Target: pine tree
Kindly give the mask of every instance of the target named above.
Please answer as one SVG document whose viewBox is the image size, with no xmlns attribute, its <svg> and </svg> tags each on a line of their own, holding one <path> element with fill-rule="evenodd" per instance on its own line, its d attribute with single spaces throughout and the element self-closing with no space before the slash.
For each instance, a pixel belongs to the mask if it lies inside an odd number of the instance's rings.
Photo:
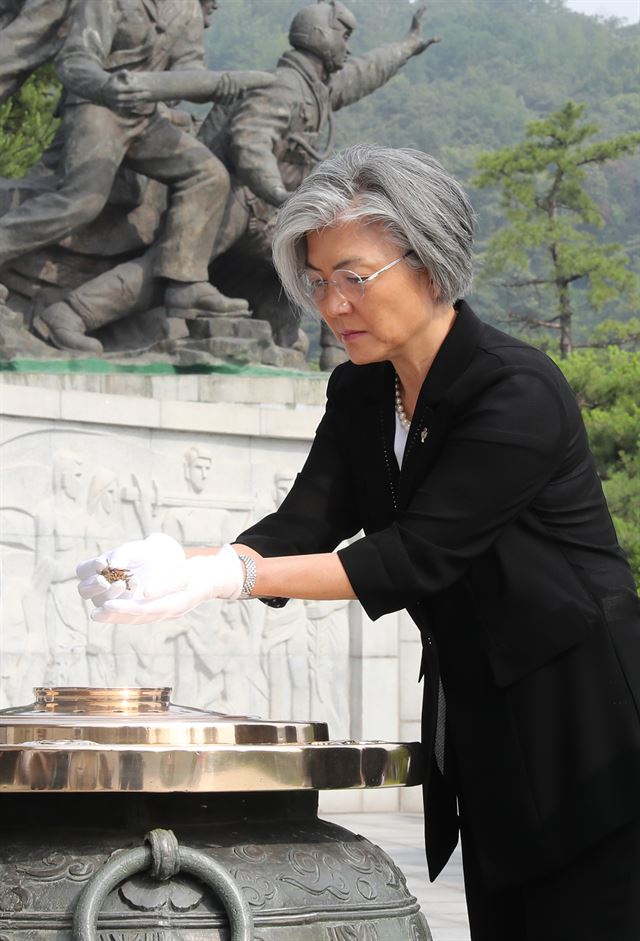
<svg viewBox="0 0 640 941">
<path fill-rule="evenodd" d="M 59 123 L 56 113 L 60 90 L 52 65 L 48 64 L 36 70 L 15 94 L 0 107 L 0 177 L 11 178 L 21 178 L 37 161 L 52 141 Z"/>
<path fill-rule="evenodd" d="M 637 397 L 640 384 L 640 352 L 622 349 L 613 345 L 603 349 L 599 348 L 579 350 L 559 363 L 577 398 L 585 423 L 591 447 L 620 543 L 626 551 L 640 591 L 640 402 Z"/>
<path fill-rule="evenodd" d="M 507 316 L 508 322 L 559 330 L 560 356 L 565 357 L 573 350 L 572 327 L 574 311 L 571 289 L 579 282 L 586 286 L 589 303 L 598 311 L 607 300 L 626 298 L 630 308 L 640 296 L 639 280 L 629 267 L 629 259 L 620 244 L 600 242 L 594 230 L 604 225 L 603 214 L 586 190 L 587 170 L 632 153 L 640 144 L 640 133 L 623 134 L 608 140 L 592 140 L 599 130 L 598 125 L 582 121 L 586 105 L 568 101 L 561 110 L 525 125 L 525 140 L 515 146 L 480 155 L 477 165 L 480 173 L 473 182 L 480 187 L 501 187 L 502 203 L 508 222 L 489 242 L 484 255 L 484 277 L 505 276 L 501 284 L 517 293 L 518 300 Z"/>
</svg>

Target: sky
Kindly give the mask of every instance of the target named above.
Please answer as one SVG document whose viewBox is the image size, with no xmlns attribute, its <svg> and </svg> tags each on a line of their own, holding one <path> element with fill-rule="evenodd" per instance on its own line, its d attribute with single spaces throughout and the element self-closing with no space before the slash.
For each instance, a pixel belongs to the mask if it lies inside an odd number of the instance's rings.
<svg viewBox="0 0 640 941">
<path fill-rule="evenodd" d="M 565 0 L 566 5 L 574 11 L 591 15 L 614 16 L 631 24 L 640 23 L 640 0 Z M 412 3 L 418 0 L 411 0 Z M 493 0 L 494 3 L 500 0 Z"/>
<path fill-rule="evenodd" d="M 614 16 L 625 20 L 629 23 L 636 23 L 640 22 L 640 0 L 566 0 L 567 6 L 575 11 L 593 15 Z"/>
</svg>

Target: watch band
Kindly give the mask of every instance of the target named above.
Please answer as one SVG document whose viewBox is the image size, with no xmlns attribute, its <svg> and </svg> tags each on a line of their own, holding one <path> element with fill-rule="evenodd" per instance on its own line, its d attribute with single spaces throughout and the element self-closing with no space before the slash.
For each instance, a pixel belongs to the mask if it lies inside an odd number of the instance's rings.
<svg viewBox="0 0 640 941">
<path fill-rule="evenodd" d="M 246 600 L 252 597 L 252 592 L 255 586 L 257 575 L 257 568 L 255 560 L 251 557 L 245 554 L 238 554 L 238 557 L 244 566 L 245 572 L 244 580 L 239 598 L 239 600 Z"/>
</svg>

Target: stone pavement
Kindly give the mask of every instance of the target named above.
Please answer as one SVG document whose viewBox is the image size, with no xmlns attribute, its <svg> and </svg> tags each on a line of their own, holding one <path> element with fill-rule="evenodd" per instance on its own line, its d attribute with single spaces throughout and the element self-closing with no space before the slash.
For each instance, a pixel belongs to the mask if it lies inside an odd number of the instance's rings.
<svg viewBox="0 0 640 941">
<path fill-rule="evenodd" d="M 446 867 L 434 884 L 428 881 L 423 840 L 423 819 L 421 814 L 401 813 L 377 813 L 331 814 L 321 813 L 320 816 L 363 836 L 386 851 L 393 859 L 406 876 L 408 888 L 417 898 L 428 921 L 434 941 L 466 941 L 470 939 L 464 893 L 461 856 L 459 845 Z"/>
</svg>

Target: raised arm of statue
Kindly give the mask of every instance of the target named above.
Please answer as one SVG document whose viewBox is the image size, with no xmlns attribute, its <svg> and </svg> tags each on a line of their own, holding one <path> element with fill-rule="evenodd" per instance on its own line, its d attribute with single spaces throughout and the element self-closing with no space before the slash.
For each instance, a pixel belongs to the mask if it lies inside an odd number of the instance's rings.
<svg viewBox="0 0 640 941">
<path fill-rule="evenodd" d="M 60 52 L 57 63 L 57 73 L 64 86 L 76 94 L 97 103 L 104 103 L 103 91 L 108 84 L 111 76 L 105 67 L 114 38 L 117 21 L 117 10 L 112 0 L 102 0 L 98 4 L 92 0 L 79 0 L 71 19 L 68 36 Z"/>
<path fill-rule="evenodd" d="M 409 30 L 402 40 L 379 47 L 361 57 L 350 58 L 344 67 L 332 77 L 330 88 L 330 100 L 334 111 L 349 105 L 370 94 L 390 80 L 412 57 L 421 54 L 431 45 L 440 42 L 439 38 L 424 39 L 421 34 L 421 20 L 426 9 L 421 6 L 413 15 Z"/>
</svg>

